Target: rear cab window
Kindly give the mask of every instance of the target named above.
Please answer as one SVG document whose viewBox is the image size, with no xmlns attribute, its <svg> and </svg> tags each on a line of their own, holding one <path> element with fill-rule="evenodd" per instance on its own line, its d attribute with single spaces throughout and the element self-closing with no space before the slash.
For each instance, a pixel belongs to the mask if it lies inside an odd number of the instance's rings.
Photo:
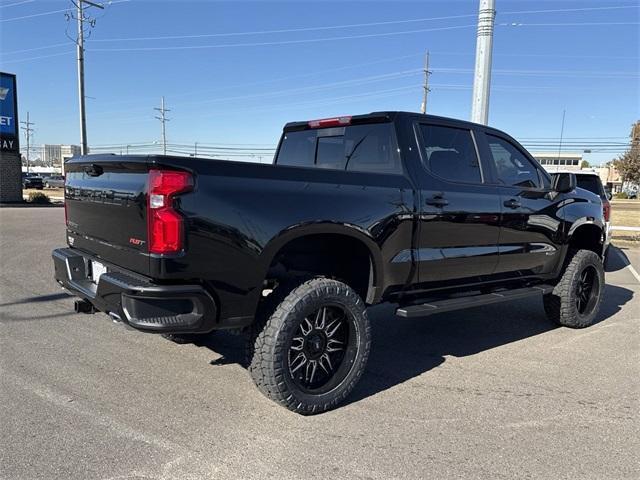
<svg viewBox="0 0 640 480">
<path fill-rule="evenodd" d="M 589 191 L 597 195 L 602 198 L 606 198 L 606 195 L 600 179 L 597 175 L 583 174 L 577 174 L 576 177 L 578 187 Z"/>
<path fill-rule="evenodd" d="M 349 171 L 388 174 L 402 174 L 403 170 L 396 142 L 394 128 L 392 123 L 376 123 L 332 128 L 311 129 L 284 133 L 274 164 Z"/>
<path fill-rule="evenodd" d="M 476 146 L 470 130 L 465 128 L 419 123 L 418 127 L 421 139 L 421 156 L 425 169 L 434 175 L 447 181 L 479 184 L 483 183 L 483 176 L 477 153 Z"/>
</svg>

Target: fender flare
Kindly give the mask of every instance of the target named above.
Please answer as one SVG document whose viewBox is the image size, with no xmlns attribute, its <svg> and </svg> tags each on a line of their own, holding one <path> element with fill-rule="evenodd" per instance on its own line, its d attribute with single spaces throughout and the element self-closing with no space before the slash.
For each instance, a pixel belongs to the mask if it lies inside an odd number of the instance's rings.
<svg viewBox="0 0 640 480">
<path fill-rule="evenodd" d="M 366 303 L 374 303 L 378 301 L 382 293 L 383 269 L 383 261 L 381 252 L 378 245 L 366 230 L 356 225 L 348 224 L 340 224 L 329 222 L 311 222 L 293 226 L 281 231 L 266 244 L 261 253 L 261 265 L 264 277 L 277 254 L 288 244 L 294 240 L 308 236 L 327 234 L 340 235 L 354 239 L 362 243 L 368 251 L 370 260 L 370 277 Z"/>
<path fill-rule="evenodd" d="M 581 227 L 588 225 L 593 225 L 597 227 L 603 233 L 605 229 L 605 225 L 596 218 L 594 217 L 590 217 L 584 216 L 586 217 L 581 217 L 575 220 L 571 225 L 567 234 L 568 241 L 570 240 L 575 232 L 577 230 Z"/>
</svg>

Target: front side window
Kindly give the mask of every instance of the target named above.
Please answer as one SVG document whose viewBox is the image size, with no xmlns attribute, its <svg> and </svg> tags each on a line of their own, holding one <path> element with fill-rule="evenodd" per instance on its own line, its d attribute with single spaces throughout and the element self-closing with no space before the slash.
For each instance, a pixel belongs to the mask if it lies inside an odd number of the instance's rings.
<svg viewBox="0 0 640 480">
<path fill-rule="evenodd" d="M 423 142 L 422 150 L 425 167 L 433 174 L 446 180 L 469 183 L 482 183 L 482 175 L 474 143 L 469 130 L 458 128 L 421 124 L 420 129 Z"/>
<path fill-rule="evenodd" d="M 501 138 L 487 134 L 487 140 L 498 180 L 502 185 L 532 188 L 541 188 L 540 180 L 537 168 L 533 164 L 524 154 L 511 143 Z"/>
</svg>

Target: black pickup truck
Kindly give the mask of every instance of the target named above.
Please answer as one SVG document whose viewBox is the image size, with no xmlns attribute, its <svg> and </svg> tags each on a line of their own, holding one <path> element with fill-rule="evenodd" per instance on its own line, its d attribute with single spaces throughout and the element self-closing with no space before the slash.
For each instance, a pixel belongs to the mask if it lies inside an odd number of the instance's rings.
<svg viewBox="0 0 640 480">
<path fill-rule="evenodd" d="M 421 318 L 435 313 L 534 296 L 542 297 L 549 320 L 568 327 L 587 327 L 595 321 L 603 291 L 604 215 L 600 197 L 576 187 L 575 175 L 566 172 L 551 178 L 522 146 L 500 130 L 462 121 L 404 112 L 376 113 L 286 124 L 272 165 L 167 156 L 90 155 L 66 162 L 65 206 L 68 247 L 53 251 L 56 281 L 79 298 L 75 311 L 86 313 L 101 311 L 138 330 L 175 335 L 205 334 L 217 329 L 244 330 L 248 335 L 248 368 L 260 391 L 296 413 L 313 414 L 333 408 L 349 394 L 364 370 L 370 350 L 370 328 L 365 307 L 383 302 L 397 304 L 397 316 Z"/>
</svg>

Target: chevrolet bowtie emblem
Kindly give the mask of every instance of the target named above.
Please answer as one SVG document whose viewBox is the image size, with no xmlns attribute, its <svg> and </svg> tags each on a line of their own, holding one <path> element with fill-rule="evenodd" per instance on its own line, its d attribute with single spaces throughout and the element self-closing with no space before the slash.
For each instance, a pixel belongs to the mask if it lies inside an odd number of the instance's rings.
<svg viewBox="0 0 640 480">
<path fill-rule="evenodd" d="M 9 88 L 4 87 L 0 87 L 0 99 L 1 101 L 5 100 L 6 97 L 9 91 Z"/>
</svg>

